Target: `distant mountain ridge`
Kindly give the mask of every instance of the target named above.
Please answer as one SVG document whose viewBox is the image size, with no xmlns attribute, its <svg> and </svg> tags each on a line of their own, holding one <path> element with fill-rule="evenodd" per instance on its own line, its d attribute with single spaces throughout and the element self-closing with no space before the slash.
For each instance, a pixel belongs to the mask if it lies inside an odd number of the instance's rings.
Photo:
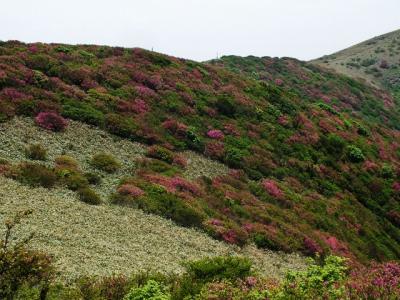
<svg viewBox="0 0 400 300">
<path fill-rule="evenodd" d="M 355 78 L 359 78 L 377 87 L 388 89 L 395 94 L 398 100 L 400 97 L 400 29 L 392 32 L 381 35 L 368 40 L 335 53 L 324 56 L 310 62 L 318 65 L 332 69 Z"/>
</svg>

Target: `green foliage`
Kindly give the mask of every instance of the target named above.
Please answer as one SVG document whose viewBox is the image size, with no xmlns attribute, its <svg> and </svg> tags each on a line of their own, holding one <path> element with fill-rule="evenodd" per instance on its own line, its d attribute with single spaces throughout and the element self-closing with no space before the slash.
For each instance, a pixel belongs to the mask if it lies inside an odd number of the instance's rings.
<svg viewBox="0 0 400 300">
<path fill-rule="evenodd" d="M 349 145 L 346 149 L 348 159 L 352 162 L 357 163 L 361 162 L 365 160 L 365 157 L 361 149 L 353 145 Z"/>
<path fill-rule="evenodd" d="M 88 204 L 95 205 L 97 205 L 101 204 L 101 200 L 99 195 L 89 187 L 83 187 L 85 188 L 81 188 L 77 191 L 79 196 L 80 200 Z"/>
<path fill-rule="evenodd" d="M 338 113 L 336 110 L 329 105 L 323 102 L 318 102 L 317 105 L 319 107 L 322 109 L 327 111 L 335 115 L 339 114 Z"/>
<path fill-rule="evenodd" d="M 44 166 L 39 164 L 28 163 L 24 163 L 19 166 L 17 171 L 16 178 L 19 181 L 24 184 L 30 185 L 34 187 L 38 187 L 39 186 L 47 188 L 51 188 L 55 185 L 57 181 L 57 177 L 54 170 L 48 168 Z"/>
<path fill-rule="evenodd" d="M 157 282 L 153 280 L 149 280 L 143 287 L 133 288 L 129 291 L 129 292 L 124 298 L 124 300 L 170 300 L 171 296 L 167 293 L 163 291 L 163 287 Z"/>
<path fill-rule="evenodd" d="M 230 95 L 225 94 L 220 96 L 219 96 L 216 103 L 216 107 L 220 113 L 224 115 L 229 117 L 233 117 L 235 115 L 236 111 L 236 105 L 234 101 Z"/>
<path fill-rule="evenodd" d="M 345 290 L 344 283 L 347 275 L 346 273 L 347 269 L 344 258 L 333 256 L 328 256 L 322 265 L 312 264 L 306 271 L 290 272 L 287 275 L 281 291 L 280 290 L 276 296 L 277 299 L 343 299 Z"/>
<path fill-rule="evenodd" d="M 87 180 L 89 184 L 94 185 L 99 185 L 101 182 L 102 181 L 101 176 L 95 173 L 89 172 L 88 172 L 84 174 L 84 176 Z"/>
<path fill-rule="evenodd" d="M 237 148 L 233 147 L 230 147 L 226 149 L 224 160 L 226 164 L 232 167 L 236 168 L 240 168 L 242 165 L 242 161 L 244 157 L 246 154 L 246 152 Z"/>
<path fill-rule="evenodd" d="M 104 153 L 99 153 L 95 155 L 94 155 L 91 160 L 91 165 L 95 168 L 108 173 L 113 173 L 117 171 L 120 167 L 120 164 L 112 155 Z"/>
<path fill-rule="evenodd" d="M 78 172 L 65 172 L 65 171 L 61 174 L 63 174 L 64 180 L 63 180 L 65 184 L 66 184 L 68 188 L 74 191 L 78 190 L 82 188 L 86 188 L 89 184 L 89 182 L 87 178 Z"/>
<path fill-rule="evenodd" d="M 5 227 L 4 236 L 0 241 L 0 299 L 14 299 L 20 289 L 30 287 L 40 287 L 40 296 L 45 299 L 49 284 L 54 274 L 54 271 L 51 265 L 51 258 L 47 255 L 37 251 L 29 250 L 27 245 L 32 237 L 24 238 L 14 236 L 15 227 L 21 223 L 22 219 L 28 216 L 32 212 L 27 211 L 17 213 L 13 219 L 5 222 Z M 15 243 L 11 241 L 16 240 L 18 241 Z"/>
<path fill-rule="evenodd" d="M 251 268 L 252 264 L 250 260 L 246 258 L 240 257 L 230 256 L 222 257 L 206 258 L 202 260 L 187 263 L 186 267 L 188 275 L 192 280 L 204 282 L 211 282 L 211 281 L 227 279 L 228 280 L 234 280 L 240 278 L 244 278 L 251 275 Z"/>
<path fill-rule="evenodd" d="M 119 136 L 126 138 L 130 138 L 134 137 L 137 129 L 137 126 L 132 119 L 123 117 L 117 114 L 109 114 L 107 115 L 106 116 L 106 128 L 112 133 Z"/>
<path fill-rule="evenodd" d="M 145 211 L 160 215 L 165 217 L 171 219 L 178 224 L 188 227 L 201 227 L 204 216 L 189 206 L 181 199 L 175 195 L 166 192 L 162 189 L 153 187 L 146 189 L 147 195 L 141 204 L 139 204 L 139 208 L 143 209 Z"/>
<path fill-rule="evenodd" d="M 90 124 L 98 126 L 104 126 L 105 122 L 105 117 L 103 113 L 87 103 L 69 100 L 64 103 L 63 108 L 62 115 L 71 119 L 81 121 Z"/>
<path fill-rule="evenodd" d="M 161 146 L 156 145 L 151 147 L 150 147 L 147 153 L 147 156 L 158 159 L 165 162 L 169 163 L 169 164 L 173 162 L 174 157 L 174 153 L 171 151 Z"/>
<path fill-rule="evenodd" d="M 43 161 L 46 160 L 47 155 L 47 151 L 42 145 L 38 144 L 32 144 L 34 145 L 29 145 L 25 150 L 26 157 L 32 160 L 39 160 Z"/>
<path fill-rule="evenodd" d="M 346 141 L 342 138 L 335 134 L 329 134 L 327 135 L 322 135 L 320 139 L 320 143 L 323 148 L 330 154 L 335 156 L 336 158 L 340 158 L 343 153 L 344 150 L 346 145 Z"/>
</svg>

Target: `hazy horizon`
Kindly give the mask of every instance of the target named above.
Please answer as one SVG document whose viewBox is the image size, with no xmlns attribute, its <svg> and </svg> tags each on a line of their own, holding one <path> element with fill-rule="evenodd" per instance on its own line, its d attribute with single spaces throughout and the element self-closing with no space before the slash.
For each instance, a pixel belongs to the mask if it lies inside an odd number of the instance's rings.
<svg viewBox="0 0 400 300">
<path fill-rule="evenodd" d="M 144 2 L 116 0 L 111 3 L 107 1 L 83 1 L 71 0 L 65 5 L 48 0 L 27 1 L 16 0 L 2 5 L 4 14 L 0 20 L 0 40 L 19 40 L 25 42 L 63 43 L 72 44 L 96 44 L 129 47 L 139 47 L 179 57 L 202 61 L 224 55 L 287 56 L 304 60 L 308 60 L 338 51 L 373 37 L 399 29 L 398 11 L 400 11 L 400 2 L 393 0 L 380 1 L 374 0 L 336 0 L 334 4 L 327 1 L 309 0 L 298 1 L 288 0 L 275 1 L 239 0 L 202 1 L 190 0 L 173 0 L 169 1 L 151 0 Z"/>
</svg>

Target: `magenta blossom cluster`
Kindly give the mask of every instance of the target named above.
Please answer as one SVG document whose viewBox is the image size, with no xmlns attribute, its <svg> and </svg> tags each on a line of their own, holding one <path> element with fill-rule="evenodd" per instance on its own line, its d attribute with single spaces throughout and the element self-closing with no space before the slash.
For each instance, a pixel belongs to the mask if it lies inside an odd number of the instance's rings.
<svg viewBox="0 0 400 300">
<path fill-rule="evenodd" d="M 261 183 L 266 192 L 267 192 L 272 196 L 276 198 L 280 198 L 283 197 L 283 193 L 274 180 L 269 179 L 265 179 Z"/>
<path fill-rule="evenodd" d="M 217 139 L 219 140 L 224 138 L 224 135 L 222 131 L 221 130 L 213 129 L 214 130 L 210 130 L 207 132 L 207 136 L 213 139 Z"/>
<path fill-rule="evenodd" d="M 58 114 L 54 112 L 41 112 L 36 116 L 35 121 L 37 125 L 45 129 L 58 132 L 58 131 L 62 131 L 66 128 L 68 124 L 67 120 L 62 117 Z"/>
</svg>

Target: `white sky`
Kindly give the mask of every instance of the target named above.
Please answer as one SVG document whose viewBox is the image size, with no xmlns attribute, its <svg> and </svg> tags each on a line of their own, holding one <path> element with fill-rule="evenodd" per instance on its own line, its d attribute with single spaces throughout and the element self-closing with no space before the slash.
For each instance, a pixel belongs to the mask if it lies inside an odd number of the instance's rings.
<svg viewBox="0 0 400 300">
<path fill-rule="evenodd" d="M 0 0 L 0 40 L 16 39 L 27 42 L 59 42 L 77 44 L 99 44 L 146 48 L 176 56 L 202 61 L 215 58 L 217 54 L 222 55 L 290 56 L 305 60 L 319 57 L 345 48 L 353 44 L 383 33 L 400 29 L 400 0 L 140 0 L 115 0 L 111 1 L 97 0 L 70 0 L 66 1 L 50 0 Z"/>
</svg>

